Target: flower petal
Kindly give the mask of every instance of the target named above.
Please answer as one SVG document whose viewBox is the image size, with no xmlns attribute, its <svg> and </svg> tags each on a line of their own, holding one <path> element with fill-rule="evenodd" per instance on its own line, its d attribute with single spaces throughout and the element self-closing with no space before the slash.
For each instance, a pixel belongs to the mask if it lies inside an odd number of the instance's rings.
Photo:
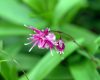
<svg viewBox="0 0 100 80">
<path fill-rule="evenodd" d="M 65 45 L 63 41 L 63 39 L 62 41 L 61 39 L 57 41 L 58 46 L 57 44 L 56 47 L 56 49 L 61 53 L 59 54 L 63 53 L 64 49 L 65 49 Z"/>
<path fill-rule="evenodd" d="M 56 39 L 55 35 L 53 33 L 49 33 L 46 37 L 48 40 L 53 41 Z"/>
<path fill-rule="evenodd" d="M 40 39 L 42 40 L 39 40 L 38 45 L 39 48 L 43 48 L 44 43 L 45 44 L 44 40 Z"/>
<path fill-rule="evenodd" d="M 48 27 L 47 29 L 46 29 L 42 32 L 46 35 L 48 35 L 49 31 Z"/>
<path fill-rule="evenodd" d="M 33 48 L 33 47 L 37 45 L 38 41 L 37 40 L 29 50 L 30 53 L 31 51 Z"/>
</svg>

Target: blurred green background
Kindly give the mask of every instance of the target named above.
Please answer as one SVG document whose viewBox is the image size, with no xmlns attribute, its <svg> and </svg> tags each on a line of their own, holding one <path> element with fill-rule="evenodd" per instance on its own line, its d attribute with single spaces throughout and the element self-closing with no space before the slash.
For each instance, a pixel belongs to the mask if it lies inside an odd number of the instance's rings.
<svg viewBox="0 0 100 80">
<path fill-rule="evenodd" d="M 100 80 L 100 0 L 0 0 L 0 80 Z M 24 27 L 24 24 L 29 25 L 31 25 L 39 29 L 44 29 L 48 27 L 52 29 L 53 30 L 59 30 L 68 34 L 72 36 L 78 43 L 79 44 L 84 47 L 84 50 L 80 49 L 80 47 L 75 44 L 72 40 L 64 37 L 66 40 L 66 47 L 63 55 L 59 55 L 54 49 L 53 52 L 54 56 L 52 57 L 50 54 L 49 50 L 38 49 L 36 46 L 30 53 L 28 51 L 31 46 L 32 45 L 26 46 L 24 46 L 24 43 L 28 42 L 26 38 L 29 37 L 28 35 L 33 32 Z"/>
</svg>

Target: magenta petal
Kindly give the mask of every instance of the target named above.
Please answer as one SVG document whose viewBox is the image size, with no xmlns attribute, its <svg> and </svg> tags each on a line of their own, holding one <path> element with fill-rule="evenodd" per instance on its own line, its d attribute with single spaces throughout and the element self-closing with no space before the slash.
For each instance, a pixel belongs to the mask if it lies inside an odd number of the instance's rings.
<svg viewBox="0 0 100 80">
<path fill-rule="evenodd" d="M 46 29 L 42 32 L 46 35 L 48 35 L 49 31 L 48 27 L 47 29 Z"/>
<path fill-rule="evenodd" d="M 44 46 L 42 47 L 47 48 L 49 45 L 49 47 L 51 50 L 54 46 L 54 44 L 50 41 L 46 39 L 45 42 Z"/>
<path fill-rule="evenodd" d="M 48 49 L 49 47 L 50 51 L 53 51 L 51 49 L 55 48 L 54 47 L 54 45 L 56 38 L 56 36 L 52 33 L 50 32 L 48 28 L 44 30 L 40 31 L 42 30 L 38 30 L 38 29 L 31 26 L 27 28 L 29 28 L 30 29 L 36 32 L 34 33 L 36 34 L 29 35 L 31 36 L 27 39 L 30 40 L 34 43 L 32 47 L 30 48 L 29 53 L 33 48 L 33 47 L 37 45 L 38 47 L 42 49 L 47 48 Z"/>
<path fill-rule="evenodd" d="M 65 47 L 65 44 L 64 43 L 61 39 L 57 41 L 56 49 L 60 52 L 60 53 L 64 51 Z"/>
<path fill-rule="evenodd" d="M 48 40 L 53 41 L 56 39 L 55 35 L 53 33 L 49 33 L 46 37 Z"/>
<path fill-rule="evenodd" d="M 33 49 L 33 47 L 37 45 L 38 42 L 36 41 L 30 49 L 29 52 Z"/>
<path fill-rule="evenodd" d="M 44 40 L 40 39 L 42 40 L 39 40 L 38 45 L 39 48 L 43 48 L 44 43 L 45 44 Z"/>
<path fill-rule="evenodd" d="M 28 28 L 35 31 L 35 32 L 39 34 L 43 32 L 42 31 L 38 29 L 31 26 L 28 27 Z"/>
</svg>

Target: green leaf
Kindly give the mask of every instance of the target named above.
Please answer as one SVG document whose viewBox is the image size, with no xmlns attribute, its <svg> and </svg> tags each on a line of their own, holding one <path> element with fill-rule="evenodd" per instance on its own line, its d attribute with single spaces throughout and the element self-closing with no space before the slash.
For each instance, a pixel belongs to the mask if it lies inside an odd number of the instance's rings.
<svg viewBox="0 0 100 80">
<path fill-rule="evenodd" d="M 0 40 L 0 49 L 4 48 L 3 47 L 3 42 L 4 41 Z"/>
<path fill-rule="evenodd" d="M 31 11 L 31 10 L 21 3 L 18 2 L 18 0 L 1 0 L 0 3 L 0 17 L 1 17 L 8 20 L 8 21 L 12 21 L 11 22 L 23 25 L 25 24 L 29 25 L 33 25 L 31 24 L 36 25 L 38 23 L 44 23 L 45 25 L 45 22 L 41 20 L 36 19 L 32 19 L 30 16 L 30 15 L 32 12 L 35 17 L 37 15 L 35 14 Z"/>
<path fill-rule="evenodd" d="M 5 51 L 2 50 L 0 51 L 0 57 L 4 57 L 0 61 L 5 60 L 5 62 L 0 63 L 0 66 L 1 66 L 1 73 L 3 77 L 5 78 L 5 80 L 18 80 L 18 76 L 17 75 L 18 73 L 17 73 L 17 69 L 19 69 L 21 72 L 23 67 L 20 67 L 20 65 L 19 62 L 16 61 L 17 63 L 14 62 L 14 60 L 16 60 L 18 57 L 15 55 L 18 54 L 19 50 L 21 49 L 22 46 L 20 44 L 16 44 L 16 46 L 15 45 L 11 45 L 9 47 L 6 47 Z M 8 51 L 8 53 L 6 52 L 5 51 Z M 23 56 L 21 55 L 22 58 Z M 5 67 L 7 68 L 5 69 Z M 22 66 L 22 63 L 21 66 Z M 23 68 L 26 69 L 26 68 Z M 10 72 L 8 73 L 8 72 Z M 14 75 L 12 76 L 12 75 Z M 24 59 L 24 58 L 23 58 Z M 19 59 L 18 59 L 19 60 Z M 17 63 L 18 63 L 18 64 Z"/>
<path fill-rule="evenodd" d="M 21 68 L 25 70 L 31 70 L 35 65 L 36 67 L 37 61 L 38 63 L 41 58 L 33 55 L 32 56 L 24 54 L 19 53 L 19 54 L 15 56 L 15 59 L 21 64 Z M 19 65 L 18 68 L 20 69 Z M 27 63 L 27 64 L 26 65 L 26 63 Z"/>
<path fill-rule="evenodd" d="M 100 39 L 99 41 L 100 37 L 98 37 L 91 43 L 93 44 L 89 43 L 91 44 L 87 46 L 89 53 L 92 53 L 93 55 L 96 54 L 96 53 L 99 49 L 100 44 L 99 43 Z"/>
<path fill-rule="evenodd" d="M 70 72 L 68 68 L 66 70 L 66 66 L 62 66 L 60 65 L 56 67 L 45 79 L 46 80 L 73 80 L 72 75 L 71 76 Z"/>
<path fill-rule="evenodd" d="M 7 57 L 7 55 L 4 50 L 3 52 L 0 48 L 0 73 L 3 77 L 5 80 L 18 80 L 17 72 L 16 67 L 13 61 L 11 60 L 13 59 L 8 59 L 4 56 L 6 55 Z M 13 75 L 13 76 L 12 77 L 12 75 Z"/>
<path fill-rule="evenodd" d="M 84 46 L 86 44 L 87 47 L 88 45 L 88 44 L 92 43 L 94 40 L 95 42 L 95 40 L 97 37 L 97 35 L 88 30 L 78 26 L 70 24 L 66 24 L 60 27 L 60 31 L 64 32 L 70 35 L 74 38 L 85 38 Z"/>
<path fill-rule="evenodd" d="M 53 11 L 54 10 L 56 5 L 58 2 L 58 0 L 47 0 L 47 10 L 49 11 Z"/>
<path fill-rule="evenodd" d="M 72 42 L 68 42 L 70 43 L 67 43 L 67 47 L 64 52 L 66 54 L 61 55 L 57 54 L 57 53 L 54 49 L 53 52 L 54 56 L 51 56 L 50 52 L 45 56 L 44 57 L 36 66 L 35 68 L 34 68 L 27 74 L 29 78 L 29 80 L 41 80 L 45 78 L 59 63 L 67 57 L 75 50 L 79 47 L 78 46 Z M 76 41 L 80 44 L 82 44 L 83 40 L 84 39 L 80 39 Z M 25 78 L 23 77 L 18 80 L 25 80 Z"/>
<path fill-rule="evenodd" d="M 5 80 L 18 80 L 17 76 L 16 72 L 17 74 L 16 68 L 13 64 L 12 66 L 8 64 L 10 62 L 6 63 L 8 62 L 3 62 L 1 63 L 0 64 L 1 69 L 0 72 L 2 76 L 3 76 Z M 2 59 L 1 58 L 1 60 L 2 60 Z M 12 77 L 12 75 L 13 75 L 13 76 Z"/>
<path fill-rule="evenodd" d="M 70 70 L 75 80 L 100 80 L 100 76 L 96 69 L 95 65 L 90 61 L 88 60 L 84 62 L 82 62 L 77 64 L 69 65 Z"/>
<path fill-rule="evenodd" d="M 73 9 L 69 10 L 69 11 L 64 17 L 63 15 L 63 19 L 60 21 L 67 23 L 65 22 L 69 22 L 70 24 L 71 20 L 72 22 L 75 17 L 79 12 L 82 8 L 87 7 L 87 2 L 84 2 L 87 0 L 83 0 L 85 1 L 81 4 L 75 5 Z"/>
<path fill-rule="evenodd" d="M 40 18 L 47 20 L 45 21 L 51 22 L 53 15 L 52 17 L 53 13 L 53 12 L 58 1 L 59 0 L 23 0 L 26 4 L 30 6 L 34 11 L 35 12 L 37 13 L 39 17 L 42 17 Z"/>
<path fill-rule="evenodd" d="M 96 42 L 100 47 L 100 36 L 95 40 L 95 44 Z"/>
<path fill-rule="evenodd" d="M 43 7 L 42 3 L 44 3 L 44 0 L 40 1 L 42 0 L 23 0 L 24 2 L 30 6 L 33 10 L 37 12 L 41 12 L 42 9 L 43 11 Z"/>
<path fill-rule="evenodd" d="M 57 0 L 23 0 L 23 2 L 24 2 L 30 6 L 33 10 L 39 14 L 47 12 L 49 12 L 53 11 L 54 8 L 57 2 Z"/>
<path fill-rule="evenodd" d="M 23 25 L 23 26 L 16 25 L 5 21 L 0 21 L 0 36 L 11 36 L 15 35 L 13 36 L 22 35 L 27 35 L 31 33 L 33 31 L 31 30 L 30 30 Z M 45 27 L 46 26 L 46 23 L 45 26 L 44 25 L 44 23 L 37 23 L 39 24 L 34 25 L 36 24 L 32 25 L 35 27 L 41 28 Z"/>
<path fill-rule="evenodd" d="M 97 51 L 99 47 L 98 48 L 98 44 L 96 44 L 93 40 L 92 44 L 90 43 L 91 44 L 87 46 L 89 53 L 94 54 L 92 55 L 96 54 Z"/>
<path fill-rule="evenodd" d="M 15 43 L 12 45 L 6 46 L 4 50 L 9 53 L 11 54 L 8 54 L 7 58 L 8 57 L 14 56 L 13 57 L 17 55 L 20 51 L 23 45 L 19 42 L 16 43 Z"/>
<path fill-rule="evenodd" d="M 90 59 L 91 61 L 92 56 L 88 53 L 87 52 L 82 50 L 78 50 L 77 52 L 86 58 Z"/>
<path fill-rule="evenodd" d="M 18 35 L 27 35 L 31 32 L 28 30 L 26 30 L 28 29 L 23 26 L 22 28 L 22 26 L 18 26 L 7 22 L 0 22 L 0 36 L 11 36 L 15 35 L 13 36 Z"/>
<path fill-rule="evenodd" d="M 66 14 L 77 5 L 85 5 L 84 4 L 84 0 L 59 0 L 58 4 L 56 6 L 54 13 L 54 23 L 58 23 L 62 17 Z M 80 7 L 81 7 L 82 6 L 80 6 Z"/>
</svg>

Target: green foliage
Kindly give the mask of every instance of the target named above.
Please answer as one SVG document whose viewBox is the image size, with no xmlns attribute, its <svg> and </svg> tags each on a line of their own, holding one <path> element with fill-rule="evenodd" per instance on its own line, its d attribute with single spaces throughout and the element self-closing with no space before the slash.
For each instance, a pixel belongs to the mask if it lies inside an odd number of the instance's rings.
<svg viewBox="0 0 100 80">
<path fill-rule="evenodd" d="M 74 1 L 68 0 L 59 0 L 59 1 L 56 7 L 55 6 L 54 17 L 54 23 L 58 23 L 62 18 L 64 16 L 67 14 L 69 14 L 67 13 L 74 8 L 72 7 L 75 7 L 74 9 L 78 7 L 76 7 L 74 6 L 78 5 L 76 6 L 81 5 L 79 7 L 86 4 L 84 2 L 86 1 L 83 0 L 79 1 L 81 0 L 72 0 Z M 69 17 L 68 15 L 67 17 Z M 67 4 L 67 5 L 66 6 L 66 4 Z M 58 15 L 58 13 L 59 13 L 59 14 Z M 72 16 L 72 15 L 71 14 L 71 16 Z"/>
<path fill-rule="evenodd" d="M 87 61 L 80 62 L 79 64 L 74 64 L 69 66 L 70 70 L 72 74 L 75 79 L 76 80 L 85 80 L 83 79 L 88 80 L 100 80 L 100 76 L 96 70 L 96 66 L 95 68 L 94 64 L 87 60 Z"/>
<path fill-rule="evenodd" d="M 99 74 L 100 69 L 98 69 L 100 66 L 100 19 L 97 17 L 100 17 L 99 15 L 100 11 L 100 1 L 96 0 L 1 0 L 0 3 L 0 80 L 100 80 L 100 72 Z M 66 35 L 61 35 L 63 38 L 66 44 L 66 48 L 65 49 L 64 54 L 60 55 L 54 50 L 53 51 L 54 56 L 51 56 L 49 50 L 44 50 L 38 49 L 36 46 L 29 54 L 28 49 L 29 49 L 31 45 L 29 46 L 24 46 L 24 43 L 27 42 L 26 39 L 29 36 L 27 35 L 33 33 L 33 32 L 24 27 L 24 24 L 33 26 L 40 29 L 43 29 L 50 26 L 51 30 L 58 30 L 70 35 L 74 38 L 74 40 L 79 44 L 77 44 L 71 39 Z"/>
<path fill-rule="evenodd" d="M 50 52 L 45 56 L 44 57 L 40 62 L 40 64 L 39 62 L 35 68 L 32 69 L 34 70 L 30 70 L 32 71 L 28 73 L 29 79 L 30 80 L 40 80 L 46 77 L 47 74 L 53 69 L 63 60 L 73 52 L 78 46 L 72 42 L 67 43 L 68 47 L 69 46 L 65 51 L 64 53 L 66 53 L 64 55 L 60 55 L 56 54 L 56 51 L 53 51 L 54 57 L 51 56 Z M 79 41 L 80 45 L 83 41 L 84 40 L 77 40 L 78 43 Z M 45 65 L 41 70 L 40 68 L 44 65 Z M 23 76 L 20 80 L 24 80 Z M 47 67 L 50 66 L 49 68 Z"/>
</svg>

